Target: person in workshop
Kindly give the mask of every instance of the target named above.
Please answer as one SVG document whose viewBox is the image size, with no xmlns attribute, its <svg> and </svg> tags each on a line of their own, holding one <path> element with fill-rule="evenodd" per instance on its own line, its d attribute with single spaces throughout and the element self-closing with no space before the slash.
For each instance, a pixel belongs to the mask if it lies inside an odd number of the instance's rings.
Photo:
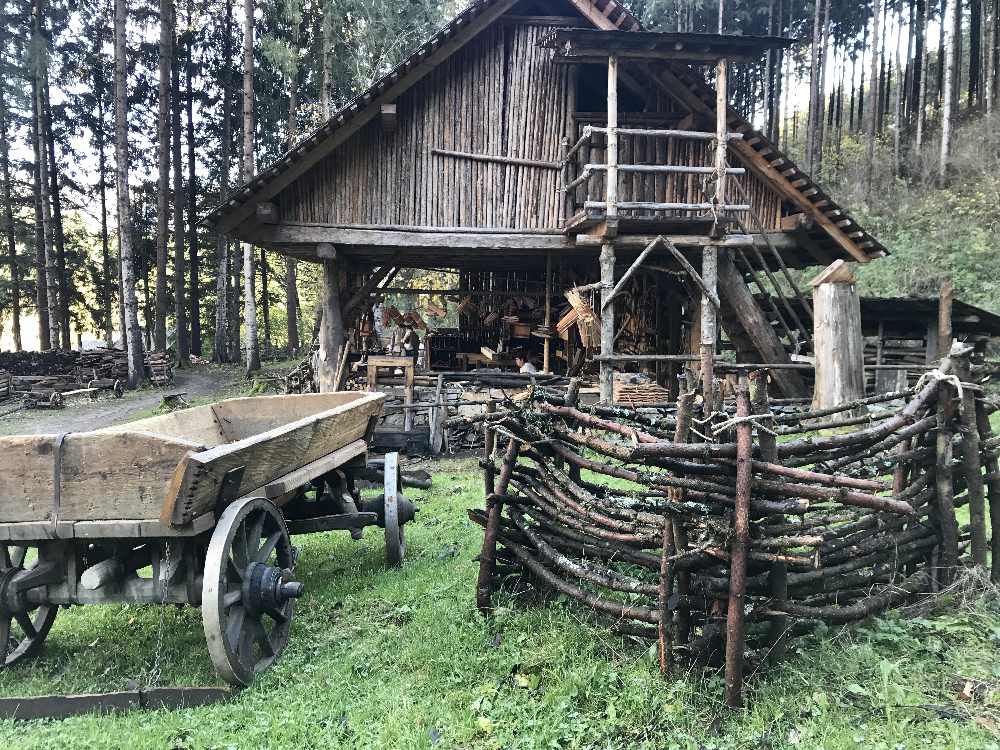
<svg viewBox="0 0 1000 750">
<path fill-rule="evenodd" d="M 537 368 L 530 360 L 524 352 L 518 352 L 514 358 L 515 365 L 517 366 L 520 373 L 525 374 L 534 374 L 538 372 Z"/>
<path fill-rule="evenodd" d="M 412 358 L 416 366 L 419 355 L 420 337 L 411 321 L 404 324 L 404 331 L 402 339 L 403 356 Z"/>
</svg>

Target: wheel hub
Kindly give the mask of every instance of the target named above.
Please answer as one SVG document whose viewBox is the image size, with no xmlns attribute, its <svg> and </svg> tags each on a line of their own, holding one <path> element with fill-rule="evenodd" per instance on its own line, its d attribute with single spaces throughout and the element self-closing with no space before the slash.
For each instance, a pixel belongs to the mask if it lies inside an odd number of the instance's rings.
<svg viewBox="0 0 1000 750">
<path fill-rule="evenodd" d="M 248 614 L 255 616 L 263 612 L 279 612 L 289 599 L 302 597 L 304 590 L 304 583 L 289 580 L 292 571 L 254 561 L 247 568 L 243 580 L 243 599 Z"/>
<path fill-rule="evenodd" d="M 14 567 L 0 571 L 0 616 L 7 617 L 28 610 L 22 594 L 13 583 L 18 574 L 23 573 L 23 568 Z"/>
</svg>

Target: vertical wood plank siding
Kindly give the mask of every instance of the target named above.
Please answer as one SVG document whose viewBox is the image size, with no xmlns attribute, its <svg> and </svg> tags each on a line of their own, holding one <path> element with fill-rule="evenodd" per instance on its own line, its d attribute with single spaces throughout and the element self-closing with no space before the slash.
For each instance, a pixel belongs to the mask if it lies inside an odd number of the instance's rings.
<svg viewBox="0 0 1000 750">
<path fill-rule="evenodd" d="M 276 197 L 284 221 L 309 223 L 405 225 L 528 229 L 561 227 L 561 170 L 482 162 L 431 154 L 433 148 L 556 162 L 561 158 L 561 141 L 573 116 L 570 66 L 550 64 L 550 51 L 536 45 L 550 27 L 496 22 L 397 99 L 398 128 L 385 133 L 378 118 L 368 123 L 339 148 Z M 622 137 L 623 163 L 712 164 L 704 142 Z M 695 201 L 703 199 L 700 177 L 627 175 L 622 178 L 621 200 Z M 749 175 L 740 178 L 766 227 L 775 229 L 780 221 L 780 200 L 764 183 Z M 603 161 L 603 144 L 579 152 L 581 160 Z M 672 123 L 680 116 L 666 100 L 658 106 Z M 603 195 L 603 179 L 595 179 L 589 191 L 594 198 Z M 587 197 L 583 188 L 574 196 L 578 205 Z M 581 116 L 577 127 L 592 121 Z M 641 117 L 647 127 L 652 112 Z"/>
</svg>

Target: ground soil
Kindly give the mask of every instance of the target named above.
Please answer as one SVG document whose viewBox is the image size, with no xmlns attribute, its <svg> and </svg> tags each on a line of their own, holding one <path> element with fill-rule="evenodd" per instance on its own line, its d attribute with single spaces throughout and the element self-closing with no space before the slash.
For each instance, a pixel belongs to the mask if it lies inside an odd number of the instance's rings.
<svg viewBox="0 0 1000 750">
<path fill-rule="evenodd" d="M 84 397 L 71 400 L 62 410 L 22 410 L 0 417 L 0 435 L 25 434 L 45 434 L 94 430 L 130 421 L 147 415 L 159 405 L 164 395 L 185 392 L 184 399 L 188 401 L 201 400 L 219 394 L 220 399 L 234 387 L 235 372 L 206 364 L 175 371 L 174 383 L 164 388 L 145 388 L 125 394 L 120 400 L 104 394 L 95 402 Z M 8 404 L 1 404 L 0 412 L 9 411 Z"/>
</svg>

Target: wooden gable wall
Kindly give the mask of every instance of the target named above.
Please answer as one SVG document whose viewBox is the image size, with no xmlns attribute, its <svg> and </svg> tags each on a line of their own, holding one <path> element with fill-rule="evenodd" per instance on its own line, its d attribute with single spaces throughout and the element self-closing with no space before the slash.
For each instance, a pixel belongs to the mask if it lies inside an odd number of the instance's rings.
<svg viewBox="0 0 1000 750">
<path fill-rule="evenodd" d="M 560 224 L 559 171 L 535 167 L 478 162 L 431 154 L 433 148 L 551 161 L 557 161 L 570 112 L 569 67 L 549 64 L 549 51 L 536 45 L 548 27 L 495 22 L 399 98 L 397 131 L 385 132 L 377 118 L 277 197 L 284 220 L 340 224 L 542 228 Z"/>
<path fill-rule="evenodd" d="M 322 224 L 503 228 L 516 230 L 561 228 L 568 210 L 558 189 L 563 180 L 560 170 L 468 160 L 432 153 L 432 148 L 554 162 L 560 159 L 564 136 L 574 141 L 583 124 L 600 120 L 586 116 L 574 124 L 576 91 L 574 66 L 551 64 L 549 50 L 538 47 L 538 41 L 553 28 L 508 17 L 493 23 L 397 99 L 397 129 L 388 132 L 376 117 L 276 197 L 283 221 Z M 711 165 L 705 143 L 624 137 L 622 161 Z M 700 177 L 636 177 L 622 180 L 620 199 L 686 201 L 701 200 Z M 766 182 L 751 174 L 740 178 L 766 229 L 780 228 L 781 200 Z M 679 117 L 678 104 L 659 92 L 655 109 L 666 116 L 662 126 L 675 127 Z M 600 162 L 604 155 L 598 138 L 591 159 Z M 600 200 L 603 184 L 594 184 L 591 194 Z M 574 196 L 578 205 L 586 198 L 582 189 Z M 742 195 L 733 195 L 733 203 L 743 203 Z M 653 112 L 642 115 L 647 127 Z M 631 121 L 627 114 L 621 115 L 623 126 Z"/>
</svg>

